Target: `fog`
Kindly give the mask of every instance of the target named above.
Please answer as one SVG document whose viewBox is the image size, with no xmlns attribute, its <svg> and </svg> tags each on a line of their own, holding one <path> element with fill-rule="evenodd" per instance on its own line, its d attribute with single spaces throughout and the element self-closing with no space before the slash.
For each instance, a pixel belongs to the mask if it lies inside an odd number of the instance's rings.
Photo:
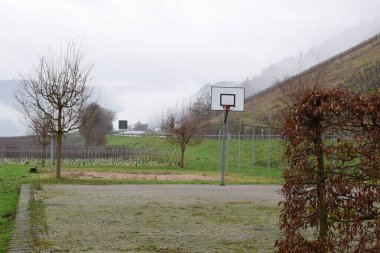
<svg viewBox="0 0 380 253">
<path fill-rule="evenodd" d="M 197 0 L 191 1 L 179 0 L 123 1 L 119 0 L 91 1 L 26 0 L 0 1 L 0 80 L 20 79 L 20 74 L 28 73 L 39 57 L 48 53 L 50 49 L 57 52 L 69 41 L 75 39 L 81 42 L 88 61 L 95 65 L 92 75 L 91 85 L 96 87 L 100 104 L 117 112 L 117 119 L 125 119 L 132 123 L 139 121 L 152 123 L 157 121 L 166 109 L 196 93 L 204 84 L 222 81 L 242 82 L 247 78 L 259 77 L 261 72 L 273 63 L 280 62 L 285 58 L 298 57 L 302 51 L 305 55 L 311 48 L 316 48 L 346 30 L 366 24 L 378 24 L 380 2 L 376 0 L 355 1 L 323 0 L 304 1 L 300 0 L 283 1 L 279 0 L 259 1 L 206 1 Z M 8 101 L 3 100 L 4 94 L 0 98 L 0 109 L 2 113 L 0 135 L 25 134 L 25 129 L 19 122 L 16 110 Z M 255 83 L 257 90 L 267 85 L 271 81 Z M 354 44 L 357 38 L 346 37 L 344 43 Z M 343 48 L 338 44 L 333 51 Z M 315 52 L 322 57 L 323 53 Z"/>
</svg>

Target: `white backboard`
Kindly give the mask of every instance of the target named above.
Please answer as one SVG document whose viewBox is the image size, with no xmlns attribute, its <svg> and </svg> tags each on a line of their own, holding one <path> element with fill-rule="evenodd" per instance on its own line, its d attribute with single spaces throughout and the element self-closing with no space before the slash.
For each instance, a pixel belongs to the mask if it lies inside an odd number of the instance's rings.
<svg viewBox="0 0 380 253">
<path fill-rule="evenodd" d="M 222 111 L 224 110 L 223 105 L 227 105 L 230 106 L 230 110 L 233 111 L 244 111 L 245 88 L 241 87 L 227 87 L 211 86 L 211 109 L 214 111 Z"/>
</svg>

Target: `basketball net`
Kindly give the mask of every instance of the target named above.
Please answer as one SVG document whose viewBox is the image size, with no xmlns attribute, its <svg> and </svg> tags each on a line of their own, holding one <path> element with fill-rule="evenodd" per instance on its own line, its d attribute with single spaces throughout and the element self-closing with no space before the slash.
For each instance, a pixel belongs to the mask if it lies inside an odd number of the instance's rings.
<svg viewBox="0 0 380 253">
<path fill-rule="evenodd" d="M 228 105 L 223 105 L 224 112 L 225 111 L 230 111 L 230 106 Z"/>
</svg>

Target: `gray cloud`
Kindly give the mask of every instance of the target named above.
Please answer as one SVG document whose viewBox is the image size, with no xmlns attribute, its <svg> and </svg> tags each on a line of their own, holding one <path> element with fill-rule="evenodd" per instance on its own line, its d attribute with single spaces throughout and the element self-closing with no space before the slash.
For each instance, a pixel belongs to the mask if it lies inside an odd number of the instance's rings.
<svg viewBox="0 0 380 253">
<path fill-rule="evenodd" d="M 261 1 L 229 0 L 196 0 L 192 1 L 178 0 L 142 0 L 74 1 L 42 0 L 36 1 L 16 0 L 14 1 L 0 1 L 0 80 L 19 78 L 19 74 L 28 72 L 40 56 L 46 54 L 51 47 L 56 52 L 69 40 L 77 38 L 82 41 L 89 61 L 94 62 L 93 85 L 102 87 L 104 104 L 112 107 L 119 112 L 118 117 L 130 119 L 133 123 L 138 120 L 145 121 L 154 117 L 157 112 L 196 91 L 205 83 L 220 81 L 238 81 L 261 72 L 266 66 L 283 58 L 296 55 L 322 43 L 344 29 L 358 25 L 362 21 L 373 21 L 379 15 L 380 1 L 376 0 L 313 0 L 309 1 L 297 0 L 284 1 L 278 0 Z M 118 91 L 116 86 L 124 86 L 123 92 Z"/>
</svg>

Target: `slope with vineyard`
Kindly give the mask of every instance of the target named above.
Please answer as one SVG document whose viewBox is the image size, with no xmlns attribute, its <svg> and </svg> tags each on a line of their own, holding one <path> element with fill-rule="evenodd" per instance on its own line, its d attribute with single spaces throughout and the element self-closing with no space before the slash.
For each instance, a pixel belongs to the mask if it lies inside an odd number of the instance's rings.
<svg viewBox="0 0 380 253">
<path fill-rule="evenodd" d="M 264 125 L 270 111 L 273 118 L 278 113 L 284 98 L 283 92 L 287 87 L 308 79 L 312 76 L 319 75 L 319 87 L 331 87 L 339 85 L 347 79 L 356 75 L 365 68 L 372 64 L 380 65 L 380 34 L 377 35 L 349 49 L 298 74 L 277 83 L 268 88 L 257 93 L 247 98 L 245 102 L 245 112 L 241 115 L 243 124 L 248 125 L 252 124 L 253 114 L 255 115 L 256 124 Z M 230 121 L 233 125 L 239 117 L 239 113 L 232 113 L 230 116 Z M 210 123 L 215 125 L 218 120 L 215 117 Z"/>
</svg>

